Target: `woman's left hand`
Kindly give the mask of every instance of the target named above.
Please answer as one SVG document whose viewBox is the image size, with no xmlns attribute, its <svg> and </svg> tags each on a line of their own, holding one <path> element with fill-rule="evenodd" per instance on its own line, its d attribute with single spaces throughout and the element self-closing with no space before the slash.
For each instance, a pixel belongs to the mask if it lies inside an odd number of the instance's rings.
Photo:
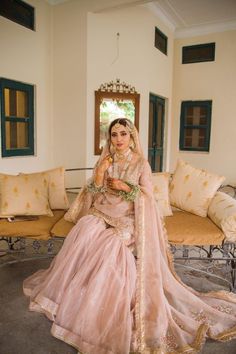
<svg viewBox="0 0 236 354">
<path fill-rule="evenodd" d="M 114 178 L 109 177 L 108 179 L 107 177 L 107 186 L 112 189 L 117 190 L 128 192 L 130 192 L 131 189 L 130 188 L 126 183 L 121 180 Z"/>
</svg>

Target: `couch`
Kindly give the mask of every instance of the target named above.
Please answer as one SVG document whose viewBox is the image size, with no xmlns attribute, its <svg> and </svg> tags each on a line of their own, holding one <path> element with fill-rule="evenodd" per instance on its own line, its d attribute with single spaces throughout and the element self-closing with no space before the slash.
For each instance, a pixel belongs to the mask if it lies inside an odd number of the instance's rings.
<svg viewBox="0 0 236 354">
<path fill-rule="evenodd" d="M 163 218 L 167 232 L 168 240 L 175 255 L 177 249 L 181 248 L 181 256 L 176 258 L 188 260 L 200 258 L 204 257 L 209 260 L 214 259 L 215 253 L 218 259 L 223 259 L 230 267 L 230 271 L 232 276 L 231 289 L 235 290 L 236 242 L 236 200 L 219 189 L 224 179 L 220 176 L 210 174 L 205 171 L 196 169 L 184 162 L 180 160 L 173 175 L 169 173 L 153 173 L 153 177 L 154 195 Z M 48 171 L 57 179 L 53 182 L 57 185 L 56 195 L 59 200 L 53 199 L 53 191 L 51 191 L 51 203 L 53 215 L 43 215 L 37 216 L 37 220 L 16 222 L 10 222 L 5 218 L 0 219 L 0 241 L 6 242 L 9 250 L 14 250 L 15 246 L 23 239 L 28 239 L 36 241 L 36 249 L 39 241 L 44 241 L 48 242 L 48 250 L 52 251 L 52 242 L 56 239 L 64 239 L 74 225 L 73 223 L 63 219 L 68 207 L 68 201 L 65 197 L 64 172 L 64 168 L 54 169 Z M 191 257 L 190 252 L 193 246 L 202 252 L 198 257 Z M 199 180 L 204 186 L 212 184 L 208 189 L 203 191 L 202 196 L 199 196 Z M 194 202 L 192 193 L 196 190 L 196 200 Z M 58 171 L 60 171 L 60 178 L 58 179 Z M 204 202 L 200 203 L 202 197 Z M 58 196 L 63 194 L 63 198 Z M 0 183 L 2 177 L 0 174 Z M 54 208 L 60 206 L 60 209 Z M 184 183 L 187 189 L 185 190 Z M 176 189 L 175 193 L 172 192 Z M 38 175 L 38 173 L 32 175 Z"/>
</svg>

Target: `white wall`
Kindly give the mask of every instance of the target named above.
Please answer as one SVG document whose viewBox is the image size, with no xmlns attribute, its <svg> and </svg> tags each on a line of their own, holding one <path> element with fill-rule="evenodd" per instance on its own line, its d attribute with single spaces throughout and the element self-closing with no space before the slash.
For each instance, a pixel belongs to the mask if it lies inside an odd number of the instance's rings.
<svg viewBox="0 0 236 354">
<path fill-rule="evenodd" d="M 53 75 L 54 79 L 53 83 L 54 111 L 54 147 L 53 145 L 55 164 L 62 164 L 66 167 L 85 167 L 86 163 L 86 63 L 86 43 L 87 39 L 86 30 L 86 12 L 79 2 L 70 2 L 53 7 L 54 23 L 53 25 L 54 39 Z"/>
<path fill-rule="evenodd" d="M 148 131 L 149 92 L 165 97 L 171 104 L 172 82 L 173 50 L 173 35 L 145 6 L 137 6 L 96 13 L 91 13 L 107 4 L 106 0 L 98 2 L 94 1 L 73 1 L 53 7 L 53 30 L 54 36 L 53 59 L 54 135 L 53 149 L 55 165 L 61 164 L 67 167 L 92 167 L 97 159 L 94 155 L 94 91 L 98 89 L 101 84 L 119 78 L 135 87 L 141 96 L 140 107 L 140 130 L 145 153 L 147 156 Z M 169 36 L 168 57 L 154 47 L 154 31 L 156 25 Z M 119 59 L 112 65 L 116 55 L 116 33 L 120 33 Z M 166 135 L 168 131 L 170 116 L 170 108 L 166 117 Z M 74 173 L 76 180 L 79 174 Z"/>
<path fill-rule="evenodd" d="M 36 96 L 35 117 L 35 134 L 36 140 L 35 151 L 35 156 L 23 157 L 0 158 L 0 168 L 1 172 L 12 173 L 32 171 L 38 171 L 53 166 L 53 160 L 52 143 L 53 139 L 52 114 L 51 59 L 52 55 L 51 30 L 51 6 L 45 2 L 40 0 L 31 0 L 27 2 L 36 8 L 36 31 L 32 31 L 26 28 L 0 16 L 0 44 L 1 52 L 0 77 L 24 82 L 35 85 Z"/>
<path fill-rule="evenodd" d="M 98 89 L 102 83 L 109 82 L 117 78 L 135 87 L 137 92 L 140 93 L 140 116 L 139 129 L 145 155 L 147 156 L 148 146 L 149 95 L 150 92 L 168 99 L 168 104 L 166 118 L 166 136 L 169 135 L 171 107 L 173 50 L 173 35 L 156 16 L 155 16 L 144 6 L 138 6 L 96 14 L 88 13 L 87 53 L 87 165 L 92 166 L 97 158 L 94 155 L 94 144 L 93 140 L 94 132 L 94 91 Z M 168 57 L 154 47 L 154 37 L 155 25 L 168 36 Z M 119 57 L 115 61 L 117 54 L 117 33 L 119 33 Z M 166 154 L 165 160 L 168 166 L 168 154 Z"/>
<path fill-rule="evenodd" d="M 236 129 L 235 121 L 236 111 L 235 101 L 236 93 L 235 81 L 236 77 L 236 31 L 231 31 L 193 38 L 177 39 L 173 49 L 173 35 L 157 17 L 145 6 L 136 6 L 94 13 L 90 12 L 99 9 L 108 4 L 107 0 L 72 1 L 51 7 L 46 1 L 36 0 L 28 0 L 36 9 L 36 31 L 31 31 L 0 16 L 0 41 L 1 55 L 0 76 L 29 83 L 36 85 L 36 155 L 31 157 L 0 158 L 1 172 L 12 173 L 22 171 L 36 171 L 59 165 L 67 167 L 91 167 L 97 159 L 94 155 L 94 92 L 101 84 L 118 78 L 134 86 L 140 94 L 140 133 L 145 154 L 147 157 L 148 132 L 149 92 L 167 98 L 166 130 L 165 143 L 166 148 L 165 163 L 166 169 L 174 170 L 178 156 L 195 165 L 226 176 L 228 182 L 236 182 L 235 160 L 236 142 L 235 135 Z M 182 100 L 202 100 L 213 99 L 211 142 L 210 153 L 179 152 L 179 133 L 180 105 Z M 216 41 L 216 62 L 181 65 L 181 46 Z M 168 36 L 169 44 L 167 57 L 154 47 L 154 29 L 156 25 Z M 119 58 L 113 62 L 116 57 L 116 36 L 119 32 Z"/>
<path fill-rule="evenodd" d="M 175 40 L 174 80 L 173 83 L 173 103 L 172 128 L 171 169 L 173 170 L 178 158 L 182 158 L 197 167 L 206 169 L 226 176 L 227 182 L 236 183 L 236 103 L 236 35 L 236 31 L 228 31 L 199 37 L 181 39 Z M 207 100 L 212 99 L 212 121 L 210 145 L 210 149 L 209 153 L 189 152 L 179 151 L 180 106 L 182 100 Z M 181 60 L 182 46 L 205 43 L 211 42 L 216 42 L 216 51 L 215 62 L 210 62 L 189 64 L 181 65 Z"/>
</svg>

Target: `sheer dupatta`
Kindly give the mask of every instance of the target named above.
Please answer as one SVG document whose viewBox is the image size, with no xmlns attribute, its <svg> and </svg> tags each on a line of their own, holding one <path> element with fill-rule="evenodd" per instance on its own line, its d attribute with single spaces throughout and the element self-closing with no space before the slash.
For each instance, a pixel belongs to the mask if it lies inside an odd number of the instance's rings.
<svg viewBox="0 0 236 354">
<path fill-rule="evenodd" d="M 140 192 L 135 201 L 135 241 L 137 253 L 137 271 L 135 313 L 131 350 L 137 354 L 166 354 L 195 353 L 200 350 L 201 346 L 207 337 L 223 341 L 236 337 L 236 295 L 226 292 L 199 293 L 182 283 L 175 272 L 163 222 L 159 215 L 153 193 L 153 188 L 151 180 L 151 170 L 148 162 L 144 159 L 136 127 L 132 127 L 131 135 L 135 143 L 134 150 L 141 158 L 137 168 L 139 175 Z M 93 202 L 93 196 L 85 186 L 66 214 L 65 219 L 76 223 L 82 216 L 86 215 Z M 111 154 L 109 139 L 95 168 L 106 155 Z M 87 183 L 92 183 L 93 179 Z"/>
<path fill-rule="evenodd" d="M 137 276 L 136 291 L 135 324 L 137 348 L 135 352 L 148 354 L 167 353 L 191 353 L 199 351 L 204 341 L 206 336 L 220 340 L 228 340 L 236 336 L 236 295 L 224 292 L 199 293 L 181 282 L 174 270 L 172 259 L 168 246 L 165 229 L 158 212 L 152 191 L 151 172 L 150 165 L 146 162 L 140 178 L 141 192 L 135 203 L 135 235 L 137 251 Z"/>
<path fill-rule="evenodd" d="M 86 215 L 91 206 L 93 202 L 93 195 L 87 189 L 87 185 L 93 182 L 95 173 L 97 167 L 104 158 L 109 155 L 113 155 L 111 148 L 111 143 L 108 136 L 107 141 L 97 162 L 94 167 L 93 173 L 92 177 L 88 179 L 86 185 L 82 188 L 80 192 L 72 204 L 67 212 L 64 216 L 65 220 L 76 223 L 80 218 Z M 127 120 L 127 122 L 130 128 L 130 134 L 134 142 L 134 147 L 133 145 L 132 151 L 137 154 L 141 157 L 143 157 L 143 152 L 142 150 L 138 132 L 135 126 L 131 122 Z"/>
</svg>

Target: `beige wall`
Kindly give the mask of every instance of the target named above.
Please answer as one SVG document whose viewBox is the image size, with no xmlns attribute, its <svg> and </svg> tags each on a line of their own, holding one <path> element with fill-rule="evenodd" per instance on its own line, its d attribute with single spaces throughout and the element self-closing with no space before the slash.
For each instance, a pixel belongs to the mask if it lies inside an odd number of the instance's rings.
<svg viewBox="0 0 236 354">
<path fill-rule="evenodd" d="M 32 157 L 0 158 L 1 172 L 34 171 L 60 165 L 67 167 L 77 167 L 92 166 L 97 158 L 94 154 L 94 92 L 101 84 L 118 78 L 136 87 L 141 96 L 140 107 L 140 132 L 145 155 L 147 156 L 149 96 L 150 91 L 167 99 L 165 130 L 165 169 L 173 170 L 179 156 L 196 166 L 209 169 L 214 172 L 226 175 L 228 182 L 235 182 L 235 153 L 236 148 L 235 129 L 236 110 L 235 106 L 236 88 L 234 83 L 236 78 L 236 31 L 225 32 L 193 38 L 176 39 L 173 49 L 173 35 L 157 17 L 145 6 L 128 7 L 105 12 L 91 13 L 94 9 L 99 10 L 108 3 L 107 0 L 95 1 L 72 1 L 51 7 L 46 1 L 29 0 L 36 9 L 36 32 L 28 30 L 0 16 L 0 33 L 1 57 L 0 76 L 36 85 L 36 155 Z M 213 99 L 211 142 L 210 153 L 179 152 L 179 140 L 180 105 L 182 100 L 206 100 Z M 216 62 L 181 65 L 182 46 L 207 42 L 216 41 Z M 153 39 L 155 25 L 159 27 L 169 38 L 168 57 L 153 47 Z M 118 60 L 113 62 L 116 57 L 116 32 L 120 32 Z"/>
<path fill-rule="evenodd" d="M 134 7 L 96 14 L 89 13 L 88 18 L 87 63 L 87 155 L 87 161 L 89 166 L 93 165 L 96 159 L 93 154 L 94 150 L 93 135 L 94 137 L 94 91 L 98 89 L 102 83 L 109 82 L 117 78 L 135 87 L 140 94 L 140 133 L 145 156 L 147 156 L 148 150 L 149 92 L 163 97 L 167 99 L 165 142 L 166 147 L 169 134 L 169 125 L 172 88 L 173 39 L 173 35 L 156 16 L 155 16 L 144 6 Z M 155 26 L 161 29 L 169 37 L 168 56 L 164 55 L 154 47 L 154 34 Z M 117 53 L 117 33 L 119 33 L 119 55 L 116 61 Z M 168 153 L 165 154 L 165 164 L 168 164 Z"/>
<path fill-rule="evenodd" d="M 54 156 L 56 164 L 62 164 L 67 167 L 84 167 L 86 164 L 86 64 L 87 57 L 86 54 L 86 32 L 87 22 L 86 13 L 80 2 L 74 1 L 53 7 L 54 22 L 53 27 L 54 38 L 53 45 L 53 75 L 54 119 Z"/>
<path fill-rule="evenodd" d="M 92 167 L 97 159 L 94 155 L 94 91 L 98 89 L 101 84 L 118 78 L 133 85 L 141 95 L 140 110 L 140 128 L 145 154 L 147 154 L 149 95 L 150 92 L 163 96 L 171 103 L 172 83 L 173 43 L 173 36 L 157 18 L 146 8 L 142 6 L 128 7 L 122 10 L 117 10 L 94 13 L 90 11 L 99 10 L 97 1 L 73 1 L 53 7 L 53 31 L 54 35 L 53 60 L 53 77 L 54 117 L 53 121 L 54 131 L 54 137 L 53 148 L 55 165 L 61 164 L 67 167 Z M 169 50 L 167 57 L 154 48 L 154 29 L 156 25 L 169 36 Z M 112 64 L 116 56 L 116 32 L 120 32 L 120 52 L 118 60 Z M 169 131 L 170 110 L 167 106 L 166 123 L 166 137 Z M 106 5 L 107 1 L 99 1 L 100 8 Z M 165 160 L 169 158 L 166 153 Z M 75 179 L 79 175 L 75 173 Z M 167 147 L 167 138 L 165 143 Z"/>
<path fill-rule="evenodd" d="M 0 157 L 1 172 L 14 173 L 22 171 L 34 171 L 43 169 L 53 166 L 53 160 L 52 144 L 53 138 L 52 115 L 51 60 L 52 53 L 51 32 L 51 6 L 44 1 L 38 0 L 30 0 L 29 3 L 36 8 L 36 31 L 32 31 L 0 16 L 0 44 L 1 52 L 0 77 L 24 82 L 35 85 L 35 95 L 36 99 L 35 104 L 35 134 L 36 140 L 35 151 L 35 156 L 23 157 L 4 158 Z"/>
<path fill-rule="evenodd" d="M 173 92 L 172 138 L 171 147 L 171 170 L 173 170 L 178 158 L 182 158 L 197 167 L 204 168 L 216 173 L 222 174 L 227 177 L 227 182 L 232 182 L 236 183 L 236 137 L 236 84 L 236 31 L 228 31 L 194 38 L 176 39 L 175 45 Z M 179 151 L 180 104 L 184 100 L 207 100 L 212 99 L 212 123 L 210 145 L 210 153 L 190 152 Z M 214 62 L 210 62 L 181 65 L 181 60 L 182 46 L 205 43 L 211 42 L 216 42 L 216 56 Z"/>
</svg>

